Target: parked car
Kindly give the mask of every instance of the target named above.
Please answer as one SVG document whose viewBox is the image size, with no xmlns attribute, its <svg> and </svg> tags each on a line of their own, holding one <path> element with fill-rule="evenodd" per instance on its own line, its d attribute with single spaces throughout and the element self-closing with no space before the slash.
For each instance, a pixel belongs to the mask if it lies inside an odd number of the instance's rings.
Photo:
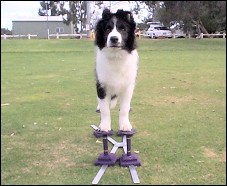
<svg viewBox="0 0 227 186">
<path fill-rule="evenodd" d="M 149 35 L 150 38 L 155 38 L 155 39 L 160 37 L 171 38 L 172 38 L 172 34 L 171 30 L 167 27 L 163 26 L 157 26 L 153 27 L 149 26 L 151 27 L 147 30 L 146 34 Z"/>
<path fill-rule="evenodd" d="M 179 29 L 172 29 L 172 34 L 174 38 L 186 38 L 186 34 L 183 30 Z"/>
</svg>

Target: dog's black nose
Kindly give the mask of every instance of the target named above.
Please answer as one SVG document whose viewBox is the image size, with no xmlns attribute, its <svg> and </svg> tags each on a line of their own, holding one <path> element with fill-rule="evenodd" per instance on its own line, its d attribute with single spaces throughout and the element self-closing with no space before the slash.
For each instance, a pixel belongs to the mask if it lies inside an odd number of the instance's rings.
<svg viewBox="0 0 227 186">
<path fill-rule="evenodd" d="M 116 36 L 112 36 L 111 35 L 110 40 L 113 44 L 116 44 L 118 41 L 118 37 Z"/>
</svg>

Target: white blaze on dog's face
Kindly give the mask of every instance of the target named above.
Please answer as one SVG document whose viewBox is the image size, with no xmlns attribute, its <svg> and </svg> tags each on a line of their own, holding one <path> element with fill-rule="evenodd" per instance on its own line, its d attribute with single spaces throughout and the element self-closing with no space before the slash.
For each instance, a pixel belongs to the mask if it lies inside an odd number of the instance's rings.
<svg viewBox="0 0 227 186">
<path fill-rule="evenodd" d="M 113 18 L 113 23 L 114 25 L 112 31 L 108 34 L 107 41 L 107 47 L 118 47 L 122 46 L 122 37 L 120 32 L 118 31 L 116 26 L 117 20 L 116 18 Z M 109 27 L 108 29 L 110 29 Z"/>
<path fill-rule="evenodd" d="M 131 13 L 131 12 L 120 10 L 118 10 L 115 14 L 111 13 L 108 9 L 104 9 L 102 16 L 102 20 L 101 18 L 96 25 L 95 30 L 95 45 L 101 50 L 104 48 L 117 48 L 122 49 L 130 53 L 135 49 L 137 48 L 136 42 L 135 33 L 136 24 Z"/>
</svg>

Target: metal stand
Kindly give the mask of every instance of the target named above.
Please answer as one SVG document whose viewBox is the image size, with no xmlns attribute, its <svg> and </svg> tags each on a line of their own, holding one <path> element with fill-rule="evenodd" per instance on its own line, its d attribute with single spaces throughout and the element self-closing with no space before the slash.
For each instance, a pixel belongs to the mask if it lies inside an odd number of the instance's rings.
<svg viewBox="0 0 227 186">
<path fill-rule="evenodd" d="M 108 141 L 107 139 L 108 135 L 113 135 L 105 132 L 102 132 L 101 138 L 102 136 L 103 138 L 103 146 L 104 152 L 101 154 L 100 155 L 96 161 L 95 165 L 105 165 L 114 166 L 117 160 L 117 157 L 115 153 L 109 153 L 108 150 Z M 96 131 L 95 130 L 94 135 L 97 136 L 97 132 L 100 136 L 101 132 L 100 131 Z"/>
<path fill-rule="evenodd" d="M 140 182 L 135 166 L 140 166 L 141 164 L 137 156 L 136 155 L 131 153 L 131 141 L 130 137 L 136 132 L 134 130 L 129 132 L 125 132 L 121 131 L 118 132 L 118 135 L 122 136 L 122 142 L 117 142 L 112 138 L 108 135 L 112 135 L 112 131 L 111 131 L 107 134 L 101 135 L 98 130 L 100 129 L 94 125 L 90 126 L 95 130 L 94 135 L 97 137 L 104 137 L 103 140 L 104 153 L 100 155 L 96 161 L 95 165 L 102 165 L 92 182 L 92 184 L 98 184 L 98 183 L 105 172 L 108 166 L 109 165 L 113 166 L 113 160 L 114 162 L 116 157 L 115 153 L 118 149 L 119 148 L 123 148 L 125 155 L 124 153 L 120 159 L 120 165 L 129 167 L 129 168 L 133 183 L 140 183 Z M 108 144 L 107 146 L 108 141 L 112 143 L 114 145 L 109 154 L 108 152 Z M 107 156 L 108 158 L 104 157 Z M 107 160 L 107 161 L 104 160 L 108 159 Z"/>
<path fill-rule="evenodd" d="M 118 131 L 118 136 L 126 136 L 127 140 L 127 153 L 125 152 L 120 159 L 120 166 L 124 166 L 123 167 L 132 165 L 137 166 L 141 166 L 141 164 L 138 157 L 135 153 L 131 153 L 131 136 L 136 133 L 136 131 L 132 129 L 131 131 Z"/>
</svg>

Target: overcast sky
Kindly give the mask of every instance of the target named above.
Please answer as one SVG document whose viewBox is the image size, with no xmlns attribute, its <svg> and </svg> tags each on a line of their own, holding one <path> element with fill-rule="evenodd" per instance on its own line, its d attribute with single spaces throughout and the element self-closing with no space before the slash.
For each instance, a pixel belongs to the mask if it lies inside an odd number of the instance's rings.
<svg viewBox="0 0 227 186">
<path fill-rule="evenodd" d="M 40 5 L 40 1 L 1 1 L 1 28 L 7 28 L 10 30 L 12 30 L 12 21 L 18 18 L 18 17 L 37 16 L 38 16 L 38 10 L 41 6 Z M 108 6 L 111 5 L 111 11 L 115 12 L 118 8 L 126 10 L 130 10 L 130 6 L 128 2 L 126 1 L 119 2 L 113 1 L 106 1 L 106 2 Z M 136 17 L 134 15 L 134 17 L 136 21 Z"/>
<path fill-rule="evenodd" d="M 38 16 L 38 10 L 40 7 L 40 1 L 1 1 L 1 28 L 8 28 L 10 31 L 12 28 L 12 20 L 16 19 L 17 17 L 28 16 Z"/>
</svg>

